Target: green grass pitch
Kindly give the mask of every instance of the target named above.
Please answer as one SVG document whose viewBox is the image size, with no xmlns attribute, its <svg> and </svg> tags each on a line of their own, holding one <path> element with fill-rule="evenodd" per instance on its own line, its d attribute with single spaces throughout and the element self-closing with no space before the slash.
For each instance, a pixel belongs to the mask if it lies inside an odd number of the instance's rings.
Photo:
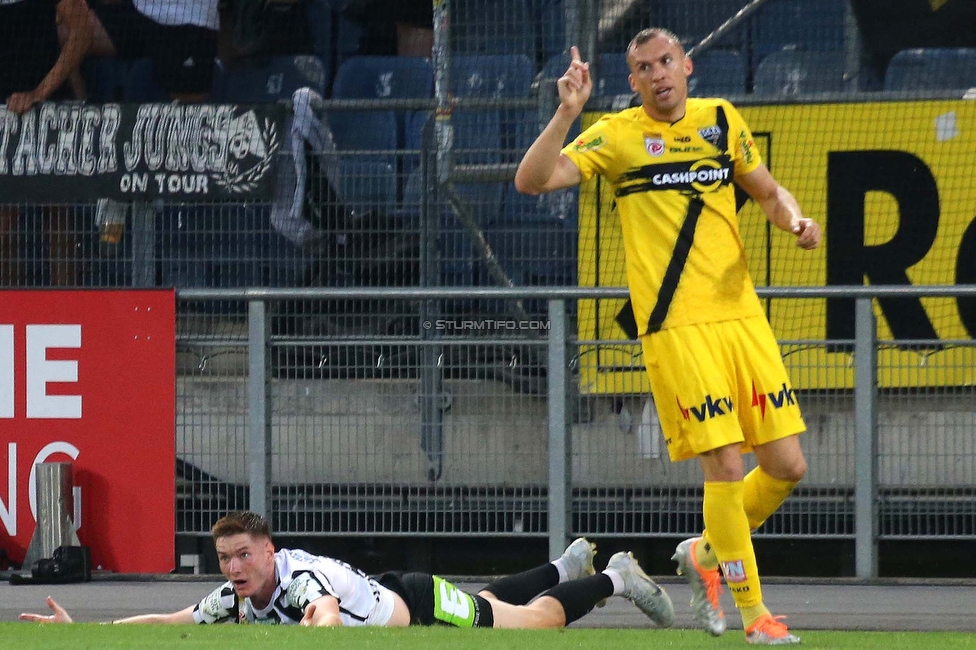
<svg viewBox="0 0 976 650">
<path fill-rule="evenodd" d="M 277 626 L 117 626 L 90 624 L 62 625 L 40 625 L 24 623 L 0 623 L 2 646 L 11 650 L 44 649 L 167 649 L 226 648 L 230 650 L 285 648 L 292 650 L 333 648 L 376 650 L 554 650 L 589 648 L 602 650 L 711 649 L 746 647 L 741 631 L 733 630 L 715 640 L 696 630 L 582 629 L 532 631 L 435 628 L 387 629 L 382 628 L 318 629 Z M 819 648 L 865 650 L 949 650 L 959 648 L 976 650 L 976 635 L 960 633 L 798 631 L 803 641 L 801 648 Z"/>
</svg>

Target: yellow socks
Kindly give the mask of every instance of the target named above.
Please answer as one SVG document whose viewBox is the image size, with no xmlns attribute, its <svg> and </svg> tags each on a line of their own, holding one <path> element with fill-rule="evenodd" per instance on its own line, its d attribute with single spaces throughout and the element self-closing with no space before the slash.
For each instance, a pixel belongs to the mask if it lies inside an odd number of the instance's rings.
<svg viewBox="0 0 976 650">
<path fill-rule="evenodd" d="M 700 542 L 694 545 L 695 557 L 696 561 L 701 568 L 708 571 L 718 568 L 718 559 L 713 548 L 703 532 L 702 538 Z"/>
<path fill-rule="evenodd" d="M 705 482 L 704 487 L 703 515 L 707 533 L 706 542 L 713 547 L 728 586 L 739 609 L 743 611 L 744 622 L 746 608 L 756 608 L 763 604 L 757 564 L 751 538 L 751 530 L 744 506 L 744 482 Z"/>
<path fill-rule="evenodd" d="M 751 531 L 759 528 L 782 504 L 791 493 L 797 484 L 793 482 L 780 480 L 772 477 L 760 468 L 758 466 L 747 474 L 743 482 L 743 505 Z M 709 570 L 718 566 L 718 560 L 711 544 L 706 530 L 702 536 L 705 542 L 700 544 L 696 545 L 696 559 L 702 568 Z"/>
<path fill-rule="evenodd" d="M 780 480 L 772 477 L 760 468 L 756 467 L 746 475 L 743 482 L 744 490 L 744 509 L 749 522 L 750 528 L 754 530 L 760 527 L 764 521 L 778 509 L 795 488 L 796 483 Z"/>
<path fill-rule="evenodd" d="M 743 607 L 740 608 L 740 614 L 742 618 L 744 630 L 747 630 L 757 620 L 762 616 L 770 613 L 764 604 L 761 602 L 755 606 Z"/>
</svg>

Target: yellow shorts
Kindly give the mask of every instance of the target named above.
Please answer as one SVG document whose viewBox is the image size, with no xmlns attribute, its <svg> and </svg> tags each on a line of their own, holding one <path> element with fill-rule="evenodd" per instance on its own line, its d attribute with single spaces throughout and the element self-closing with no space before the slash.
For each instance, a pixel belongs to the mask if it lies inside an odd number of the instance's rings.
<svg viewBox="0 0 976 650">
<path fill-rule="evenodd" d="M 758 316 L 743 319 L 678 327 L 664 330 L 642 337 L 643 353 L 666 444 L 672 461 L 688 459 L 701 453 L 731 444 L 741 443 L 743 452 L 750 451 L 752 447 L 803 432 L 806 428 L 782 360 L 778 344 L 765 317 Z"/>
</svg>

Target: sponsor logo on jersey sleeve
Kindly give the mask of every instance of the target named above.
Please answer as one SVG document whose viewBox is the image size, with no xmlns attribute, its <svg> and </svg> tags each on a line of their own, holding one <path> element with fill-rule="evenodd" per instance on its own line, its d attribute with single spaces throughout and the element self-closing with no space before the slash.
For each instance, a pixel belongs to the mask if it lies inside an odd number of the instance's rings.
<svg viewBox="0 0 976 650">
<path fill-rule="evenodd" d="M 739 139 L 740 148 L 743 160 L 748 164 L 751 164 L 755 158 L 755 144 L 753 139 L 749 137 L 745 130 L 740 130 Z"/>
<path fill-rule="evenodd" d="M 605 143 L 605 141 L 602 135 L 601 135 L 589 141 L 579 139 L 574 142 L 573 148 L 578 153 L 582 153 L 590 151 L 595 151 L 603 147 Z"/>
<path fill-rule="evenodd" d="M 287 590 L 288 603 L 303 610 L 309 605 L 308 604 L 321 597 L 327 593 L 320 582 L 309 572 L 303 572 L 294 578 Z"/>
</svg>

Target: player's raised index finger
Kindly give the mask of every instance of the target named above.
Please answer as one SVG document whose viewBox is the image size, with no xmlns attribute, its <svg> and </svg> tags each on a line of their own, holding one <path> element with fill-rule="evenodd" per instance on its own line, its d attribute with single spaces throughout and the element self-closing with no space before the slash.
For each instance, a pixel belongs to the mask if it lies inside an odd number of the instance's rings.
<svg viewBox="0 0 976 650">
<path fill-rule="evenodd" d="M 581 58 L 579 50 L 577 46 L 571 46 L 571 58 L 572 62 L 581 62 Z"/>
</svg>

